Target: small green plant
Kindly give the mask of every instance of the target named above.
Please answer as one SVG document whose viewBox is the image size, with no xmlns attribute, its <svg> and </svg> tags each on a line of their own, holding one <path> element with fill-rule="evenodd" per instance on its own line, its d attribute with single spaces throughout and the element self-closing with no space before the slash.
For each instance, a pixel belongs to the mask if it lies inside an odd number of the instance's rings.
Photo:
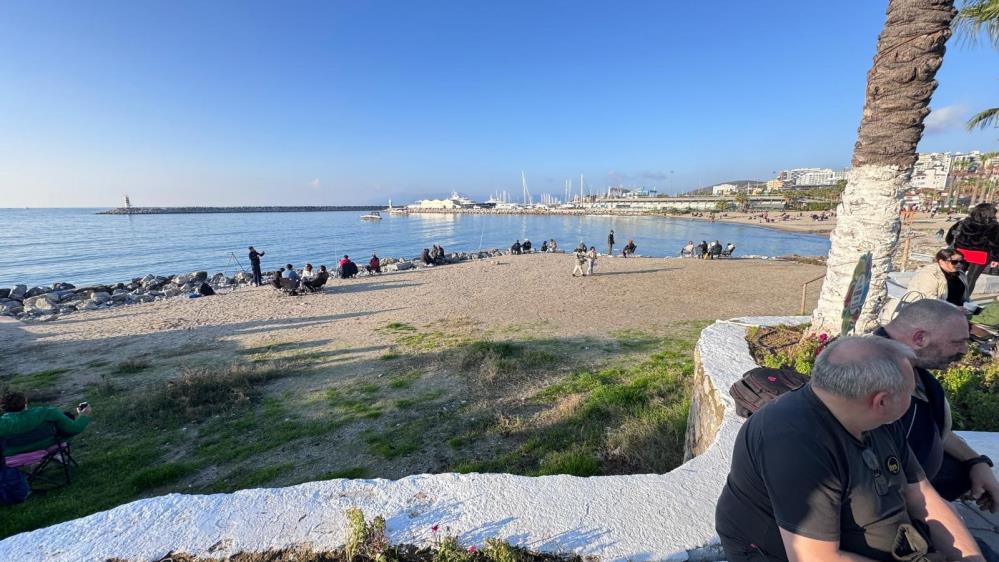
<svg viewBox="0 0 999 562">
<path fill-rule="evenodd" d="M 499 539 L 491 538 L 486 540 L 486 545 L 482 552 L 485 558 L 490 562 L 522 562 L 524 559 L 521 552 L 506 542 Z"/>
<path fill-rule="evenodd" d="M 377 516 L 368 524 L 363 513 L 359 508 L 350 508 L 344 513 L 347 520 L 348 533 L 347 542 L 345 546 L 345 557 L 348 562 L 352 561 L 359 556 L 378 562 L 388 562 L 390 559 L 388 555 L 389 545 L 385 530 L 385 521 L 383 517 Z"/>
<path fill-rule="evenodd" d="M 993 359 L 970 354 L 963 361 L 936 375 L 943 386 L 949 400 L 955 429 L 979 431 L 999 431 L 999 363 Z"/>
<path fill-rule="evenodd" d="M 828 335 L 824 333 L 815 335 L 806 335 L 802 328 L 781 326 L 774 328 L 757 328 L 750 330 L 747 336 L 753 355 L 761 366 L 771 368 L 790 368 L 803 375 L 807 376 L 810 372 L 816 357 L 829 341 Z M 777 343 L 771 343 L 767 340 L 772 340 Z"/>
<path fill-rule="evenodd" d="M 433 562 L 473 562 L 475 551 L 467 548 L 463 548 L 456 536 L 450 534 L 446 532 L 436 542 L 433 548 Z"/>
</svg>

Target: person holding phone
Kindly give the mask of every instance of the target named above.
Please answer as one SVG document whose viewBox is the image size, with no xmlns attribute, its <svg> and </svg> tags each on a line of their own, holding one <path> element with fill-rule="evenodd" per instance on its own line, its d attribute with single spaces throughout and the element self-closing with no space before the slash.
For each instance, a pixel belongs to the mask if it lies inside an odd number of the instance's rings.
<svg viewBox="0 0 999 562">
<path fill-rule="evenodd" d="M 75 420 L 55 407 L 39 407 L 29 408 L 25 394 L 17 391 L 8 391 L 0 397 L 0 439 L 6 438 L 27 433 L 46 423 L 53 423 L 57 431 L 57 437 L 62 438 L 74 436 L 80 433 L 89 425 L 92 415 L 92 409 L 86 401 L 77 406 Z M 52 437 L 47 437 L 36 443 L 29 443 L 11 450 L 5 450 L 4 454 L 9 455 L 38 449 L 51 445 Z"/>
</svg>

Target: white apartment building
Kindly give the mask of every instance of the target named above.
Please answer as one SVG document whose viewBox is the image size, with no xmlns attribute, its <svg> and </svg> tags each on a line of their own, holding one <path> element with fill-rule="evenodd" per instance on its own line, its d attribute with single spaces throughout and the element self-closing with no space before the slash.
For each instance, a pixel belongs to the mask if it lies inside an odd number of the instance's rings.
<svg viewBox="0 0 999 562">
<path fill-rule="evenodd" d="M 723 195 L 730 195 L 739 192 L 739 187 L 734 184 L 724 183 L 726 184 L 722 184 L 716 185 L 712 187 L 712 195 L 716 196 Z"/>
<path fill-rule="evenodd" d="M 951 153 L 920 153 L 916 162 L 910 182 L 911 189 L 935 189 L 941 191 L 947 188 L 947 180 L 951 171 L 953 160 Z"/>
<path fill-rule="evenodd" d="M 794 186 L 818 186 L 833 185 L 840 180 L 845 179 L 845 171 L 837 171 L 827 168 L 799 168 L 782 171 L 778 178 Z"/>
</svg>

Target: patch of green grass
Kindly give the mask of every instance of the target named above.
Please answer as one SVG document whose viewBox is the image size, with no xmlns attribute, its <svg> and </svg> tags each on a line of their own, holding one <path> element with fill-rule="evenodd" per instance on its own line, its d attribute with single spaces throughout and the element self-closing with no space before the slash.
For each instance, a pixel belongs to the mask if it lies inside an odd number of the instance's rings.
<svg viewBox="0 0 999 562">
<path fill-rule="evenodd" d="M 397 343 L 411 349 L 419 351 L 437 351 L 443 349 L 456 347 L 462 344 L 465 340 L 462 336 L 438 331 L 417 333 L 402 336 L 397 338 Z"/>
<path fill-rule="evenodd" d="M 392 375 L 389 379 L 389 386 L 394 389 L 407 389 L 415 382 L 421 378 L 422 374 L 419 370 L 415 370 L 404 373 Z"/>
<path fill-rule="evenodd" d="M 447 442 L 450 447 L 456 449 L 460 449 L 468 446 L 474 443 L 479 439 L 480 435 L 474 432 L 471 432 L 466 434 L 450 438 Z"/>
<path fill-rule="evenodd" d="M 317 477 L 316 480 L 345 479 L 361 479 L 369 477 L 370 471 L 367 467 L 356 466 L 324 473 Z"/>
<path fill-rule="evenodd" d="M 134 374 L 147 369 L 152 365 L 147 361 L 140 358 L 130 358 L 117 364 L 112 372 L 115 374 Z"/>
<path fill-rule="evenodd" d="M 355 397 L 347 395 L 335 388 L 331 388 L 326 391 L 326 398 L 329 404 L 341 414 L 343 421 L 348 422 L 358 418 L 374 419 L 382 416 L 382 408 L 379 402 L 372 402 L 372 399 L 368 397 Z"/>
<path fill-rule="evenodd" d="M 662 473 L 678 466 L 682 460 L 683 443 L 689 406 L 692 357 L 689 351 L 694 342 L 686 339 L 685 344 L 663 345 L 660 351 L 637 363 L 625 363 L 595 370 L 579 370 L 550 385 L 534 396 L 539 402 L 552 404 L 553 420 L 539 426 L 520 416 L 501 416 L 489 431 L 506 439 L 514 440 L 507 452 L 492 458 L 459 459 L 452 468 L 459 471 L 502 472 L 535 475 L 566 473 L 583 476 L 641 471 Z M 687 353 L 678 352 L 686 347 Z"/>
<path fill-rule="evenodd" d="M 69 371 L 68 369 L 59 368 L 40 371 L 27 374 L 17 374 L 13 375 L 8 384 L 15 389 L 26 391 L 45 389 L 49 388 L 60 380 L 61 376 Z"/>
<path fill-rule="evenodd" d="M 541 462 L 540 468 L 534 471 L 534 475 L 541 476 L 546 475 L 565 474 L 577 476 L 593 476 L 601 473 L 601 466 L 593 451 L 569 449 L 571 450 L 553 451 L 545 455 Z"/>
<path fill-rule="evenodd" d="M 267 466 L 254 469 L 239 468 L 229 473 L 221 480 L 212 485 L 210 489 L 215 492 L 229 492 L 242 489 L 254 488 L 259 487 L 273 480 L 282 474 L 289 472 L 294 469 L 293 463 L 283 463 L 277 465 Z"/>
<path fill-rule="evenodd" d="M 459 369 L 466 372 L 470 371 L 477 372 L 480 381 L 489 384 L 510 380 L 517 380 L 515 375 L 553 367 L 559 362 L 558 357 L 547 349 L 540 348 L 538 344 L 527 345 L 513 342 L 480 340 L 469 343 L 456 352 Z"/>
<path fill-rule="evenodd" d="M 196 467 L 188 463 L 167 463 L 148 467 L 138 471 L 128 481 L 130 486 L 137 491 L 143 491 L 172 483 L 196 472 Z"/>
<path fill-rule="evenodd" d="M 364 394 L 376 394 L 382 389 L 379 385 L 372 383 L 361 384 L 357 389 L 358 391 Z"/>
<path fill-rule="evenodd" d="M 207 463 L 215 464 L 240 461 L 302 439 L 328 435 L 343 425 L 344 420 L 328 417 L 301 419 L 285 405 L 284 400 L 268 399 L 253 415 L 242 415 L 236 414 L 214 418 L 201 427 L 196 444 L 196 458 Z"/>
<path fill-rule="evenodd" d="M 402 333 L 415 332 L 416 328 L 413 326 L 405 323 L 399 322 L 389 322 L 383 329 L 384 331 L 392 333 Z"/>
<path fill-rule="evenodd" d="M 402 354 L 393 351 L 380 355 L 379 359 L 383 361 L 391 361 L 402 357 Z"/>
<path fill-rule="evenodd" d="M 422 419 L 404 425 L 380 432 L 373 430 L 365 430 L 360 434 L 369 452 L 389 460 L 409 455 L 421 448 L 427 430 L 431 424 L 430 420 Z"/>
<path fill-rule="evenodd" d="M 426 404 L 438 399 L 444 394 L 442 390 L 438 389 L 436 390 L 428 391 L 415 396 L 399 399 L 395 401 L 395 404 L 398 409 L 409 409 L 417 406 Z"/>
<path fill-rule="evenodd" d="M 127 414 L 132 421 L 165 421 L 170 418 L 178 418 L 191 421 L 200 420 L 249 406 L 262 395 L 260 386 L 272 380 L 292 374 L 296 371 L 286 364 L 271 363 L 262 365 L 233 364 L 226 367 L 190 367 L 182 369 L 180 377 L 161 383 L 135 400 Z"/>
</svg>

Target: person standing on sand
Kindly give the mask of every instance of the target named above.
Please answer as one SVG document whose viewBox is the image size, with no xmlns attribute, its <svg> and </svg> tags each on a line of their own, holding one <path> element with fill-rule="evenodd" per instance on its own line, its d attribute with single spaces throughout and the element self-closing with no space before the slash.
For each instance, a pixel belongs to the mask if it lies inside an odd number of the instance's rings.
<svg viewBox="0 0 999 562">
<path fill-rule="evenodd" d="M 577 247 L 574 253 L 575 265 L 572 274 L 573 277 L 575 277 L 578 270 L 580 276 L 585 275 L 583 268 L 583 266 L 587 261 L 586 253 L 585 248 L 581 248 Z"/>
<path fill-rule="evenodd" d="M 249 246 L 249 260 L 251 264 L 253 279 L 252 281 L 255 286 L 260 286 L 262 283 L 262 278 L 260 258 L 266 254 L 263 252 L 258 252 L 253 246 Z"/>
<path fill-rule="evenodd" d="M 589 251 L 587 255 L 587 271 L 586 275 L 594 275 L 594 270 L 598 255 L 595 247 L 590 247 Z"/>
<path fill-rule="evenodd" d="M 614 230 L 610 230 L 607 240 L 608 246 L 608 255 L 613 255 L 613 248 L 615 241 Z"/>
</svg>

